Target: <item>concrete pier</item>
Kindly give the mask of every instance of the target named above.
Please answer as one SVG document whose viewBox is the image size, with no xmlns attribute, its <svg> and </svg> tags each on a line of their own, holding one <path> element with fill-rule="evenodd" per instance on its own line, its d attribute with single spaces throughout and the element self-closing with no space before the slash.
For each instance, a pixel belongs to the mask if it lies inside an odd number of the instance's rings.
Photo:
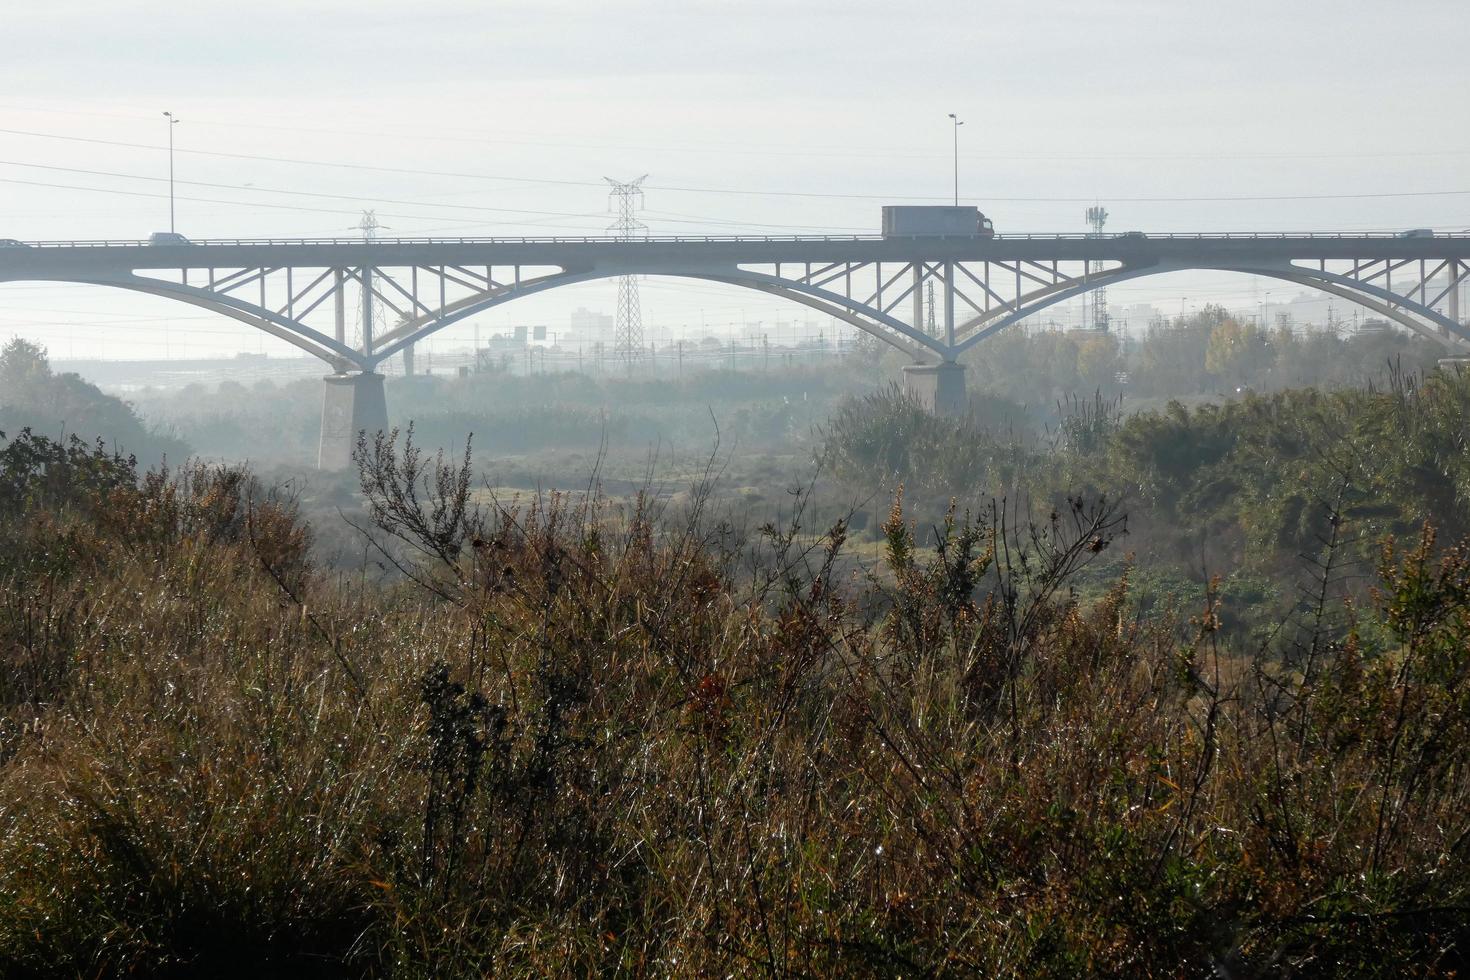
<svg viewBox="0 0 1470 980">
<path fill-rule="evenodd" d="M 353 463 L 352 456 L 360 432 L 366 432 L 369 440 L 379 432 L 388 428 L 385 394 L 382 375 L 368 372 L 355 374 L 333 374 L 325 377 L 318 465 L 319 469 L 337 471 L 348 469 Z"/>
<path fill-rule="evenodd" d="M 906 392 L 918 400 L 923 407 L 939 416 L 956 416 L 964 414 L 968 409 L 968 399 L 966 391 L 964 367 L 951 361 L 934 364 L 916 364 L 903 366 L 903 385 Z"/>
</svg>

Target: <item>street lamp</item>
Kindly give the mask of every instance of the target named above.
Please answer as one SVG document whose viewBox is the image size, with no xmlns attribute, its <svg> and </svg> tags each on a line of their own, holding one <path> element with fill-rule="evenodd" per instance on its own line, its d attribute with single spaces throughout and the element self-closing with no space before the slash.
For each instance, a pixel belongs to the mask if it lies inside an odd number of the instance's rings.
<svg viewBox="0 0 1470 980">
<path fill-rule="evenodd" d="M 958 207 L 958 128 L 964 124 L 954 113 L 949 113 L 948 116 L 953 122 L 954 154 L 954 205 Z"/>
<path fill-rule="evenodd" d="M 173 127 L 181 121 L 169 111 L 164 111 L 162 115 L 168 119 L 169 145 L 169 188 L 170 234 L 175 233 L 174 167 L 174 138 Z"/>
</svg>

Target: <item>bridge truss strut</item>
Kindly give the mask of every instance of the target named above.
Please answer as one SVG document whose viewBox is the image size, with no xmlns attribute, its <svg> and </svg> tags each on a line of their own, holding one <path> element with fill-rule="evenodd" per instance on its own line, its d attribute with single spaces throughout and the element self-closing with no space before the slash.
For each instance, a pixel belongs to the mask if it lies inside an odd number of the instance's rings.
<svg viewBox="0 0 1470 980">
<path fill-rule="evenodd" d="M 800 304 L 875 335 L 915 360 L 905 371 L 905 386 L 937 411 L 962 411 L 966 401 L 960 356 L 1003 329 L 1100 288 L 1137 278 L 1193 270 L 1218 270 L 1270 277 L 1342 297 L 1460 353 L 1470 353 L 1470 329 L 1462 322 L 1461 298 L 1470 282 L 1470 236 L 1187 236 L 1152 238 L 1134 234 L 1102 237 L 1026 236 L 994 240 L 869 238 L 562 240 L 486 241 L 465 240 L 243 241 L 153 246 L 140 243 L 38 243 L 32 246 L 0 245 L 0 281 L 42 281 L 106 286 L 167 298 L 227 316 L 287 341 L 332 366 L 325 383 L 320 466 L 349 467 L 357 432 L 388 426 L 379 364 L 436 332 L 480 313 L 548 290 L 603 279 L 651 275 L 687 278 L 751 289 Z M 360 342 L 347 335 L 348 310 L 360 309 L 365 328 Z M 386 329 L 372 329 L 382 310 Z"/>
<path fill-rule="evenodd" d="M 1373 255 L 1373 242 L 1312 257 L 1292 257 L 1290 249 L 1221 248 L 1184 250 L 1126 247 L 1089 255 L 1105 243 L 1085 242 L 1089 248 L 1058 248 L 1051 259 L 1031 240 L 1014 255 L 972 256 L 951 245 L 931 257 L 904 254 L 906 243 L 862 239 L 849 248 L 783 246 L 772 259 L 759 257 L 762 248 L 723 249 L 623 241 L 580 250 L 527 249 L 526 262 L 472 261 L 476 248 L 402 247 L 402 242 L 360 244 L 333 249 L 311 246 L 206 246 L 103 248 L 13 248 L 0 253 L 0 280 L 40 280 L 109 286 L 169 298 L 225 315 L 288 341 L 342 371 L 372 371 L 380 362 L 456 322 L 527 296 L 568 285 L 629 275 L 662 275 L 728 284 L 788 299 L 867 331 L 922 362 L 947 363 L 1000 330 L 1099 288 L 1144 276 L 1204 269 L 1271 277 L 1337 295 L 1459 352 L 1470 352 L 1470 330 L 1462 323 L 1461 296 L 1470 284 L 1470 239 L 1418 250 L 1405 249 L 1402 239 L 1386 239 L 1390 246 Z M 360 307 L 388 311 L 388 327 L 354 344 L 346 334 L 347 310 Z M 500 244 L 491 259 L 517 250 Z M 917 251 L 929 244 L 918 239 L 907 247 Z M 156 260 L 165 252 L 171 261 L 160 269 Z"/>
</svg>

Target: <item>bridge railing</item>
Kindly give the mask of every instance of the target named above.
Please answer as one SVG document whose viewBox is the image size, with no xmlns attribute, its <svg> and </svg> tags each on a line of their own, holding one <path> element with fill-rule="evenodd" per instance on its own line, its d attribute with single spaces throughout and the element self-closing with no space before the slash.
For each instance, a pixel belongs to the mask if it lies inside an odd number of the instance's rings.
<svg viewBox="0 0 1470 980">
<path fill-rule="evenodd" d="M 334 246 L 499 245 L 620 244 L 635 246 L 641 244 L 722 243 L 844 243 L 904 240 L 921 241 L 976 241 L 975 236 L 787 235 L 738 235 L 680 236 L 646 236 L 631 240 L 600 236 L 518 237 L 492 238 L 442 237 L 408 237 L 378 238 L 368 243 L 359 238 L 216 238 L 192 240 L 186 243 L 152 245 L 146 240 L 54 240 L 22 242 L 22 247 L 49 248 L 135 248 L 294 246 Z M 1134 232 L 1098 235 L 1086 233 L 1015 233 L 994 235 L 992 241 L 1082 241 L 1086 240 L 1125 241 L 1342 240 L 1403 240 L 1408 236 L 1393 232 L 1345 233 L 1299 232 L 1168 233 L 1161 234 Z M 1459 234 L 1435 234 L 1433 239 L 1465 240 L 1470 236 Z"/>
</svg>

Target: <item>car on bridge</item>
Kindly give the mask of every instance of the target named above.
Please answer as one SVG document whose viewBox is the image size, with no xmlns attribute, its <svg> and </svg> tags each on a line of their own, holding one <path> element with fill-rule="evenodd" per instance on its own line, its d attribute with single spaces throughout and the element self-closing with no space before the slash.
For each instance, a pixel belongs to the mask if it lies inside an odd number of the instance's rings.
<svg viewBox="0 0 1470 980">
<path fill-rule="evenodd" d="M 1433 229 L 1421 228 L 1402 231 L 1397 234 L 1397 238 L 1430 238 L 1434 237 Z"/>
<path fill-rule="evenodd" d="M 5 238 L 0 238 L 0 248 L 26 248 L 31 247 L 26 243 L 15 239 Z"/>
<path fill-rule="evenodd" d="M 168 245 L 188 245 L 193 244 L 183 235 L 172 231 L 166 232 L 159 231 L 154 233 L 149 236 L 148 243 L 151 246 Z"/>
</svg>

